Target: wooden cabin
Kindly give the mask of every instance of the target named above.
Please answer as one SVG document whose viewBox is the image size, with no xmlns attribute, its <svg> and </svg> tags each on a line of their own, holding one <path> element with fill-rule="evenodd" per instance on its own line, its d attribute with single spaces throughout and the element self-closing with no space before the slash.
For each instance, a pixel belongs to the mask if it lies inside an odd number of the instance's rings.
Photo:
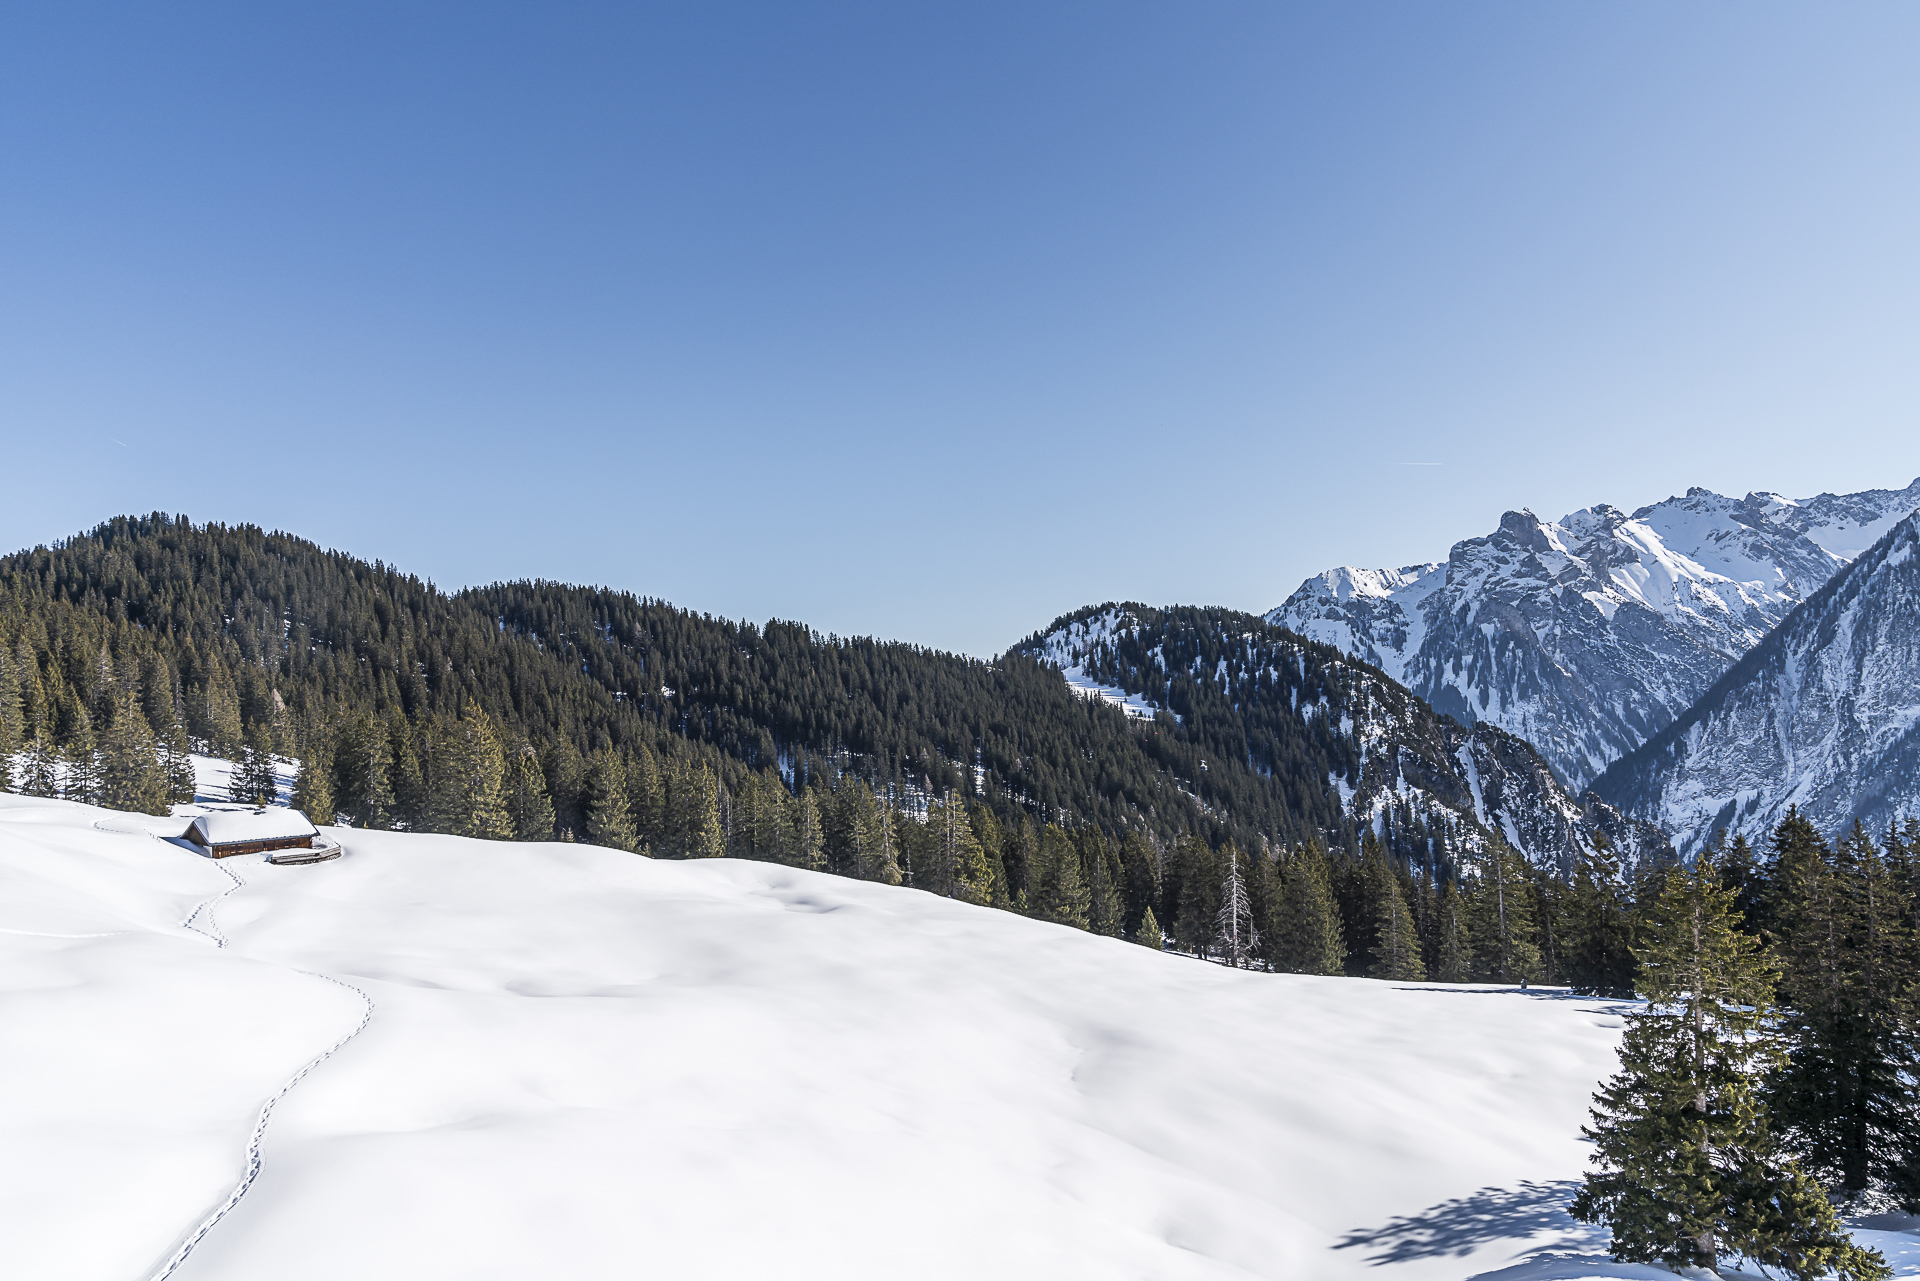
<svg viewBox="0 0 1920 1281">
<path fill-rule="evenodd" d="M 188 841 L 203 848 L 214 858 L 261 852 L 316 849 L 325 844 L 331 846 L 302 812 L 282 807 L 266 807 L 257 809 L 220 810 L 194 818 L 184 835 Z"/>
</svg>

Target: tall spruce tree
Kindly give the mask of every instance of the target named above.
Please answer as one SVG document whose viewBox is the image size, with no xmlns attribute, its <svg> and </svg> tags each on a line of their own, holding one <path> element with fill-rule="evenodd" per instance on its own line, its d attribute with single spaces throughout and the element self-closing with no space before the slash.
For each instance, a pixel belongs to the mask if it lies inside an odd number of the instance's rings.
<svg viewBox="0 0 1920 1281">
<path fill-rule="evenodd" d="M 434 737 L 430 784 L 430 820 L 436 830 L 476 839 L 505 840 L 512 837 L 512 827 L 505 801 L 505 759 L 490 716 L 469 699 L 458 720 L 444 726 Z"/>
<path fill-rule="evenodd" d="M 539 757 L 523 739 L 517 742 L 511 756 L 507 786 L 507 806 L 514 839 L 521 841 L 552 841 L 555 836 L 555 813 Z"/>
<path fill-rule="evenodd" d="M 1530 870 L 1524 858 L 1503 841 L 1495 841 L 1481 858 L 1469 902 L 1469 922 L 1476 973 L 1485 980 L 1503 983 L 1538 980 L 1541 976 L 1541 958 L 1535 938 L 1535 918 Z"/>
<path fill-rule="evenodd" d="M 1667 872 L 1636 952 L 1644 1007 L 1629 1014 L 1620 1052 L 1621 1070 L 1596 1094 L 1592 1125 L 1582 1131 L 1596 1144 L 1595 1165 L 1570 1208 L 1575 1218 L 1609 1226 L 1616 1260 L 1716 1269 L 1723 1255 L 1737 1254 L 1802 1281 L 1834 1273 L 1845 1281 L 1879 1281 L 1892 1275 L 1881 1256 L 1851 1243 L 1820 1186 L 1775 1148 L 1756 1079 L 1779 1061 L 1774 1025 L 1774 965 L 1740 928 L 1710 850 L 1689 867 Z"/>
<path fill-rule="evenodd" d="M 1374 908 L 1374 945 L 1371 971 L 1374 978 L 1398 980 L 1424 980 L 1426 972 L 1413 919 L 1399 880 L 1387 859 L 1384 849 L 1376 845 L 1368 862 Z"/>
<path fill-rule="evenodd" d="M 23 737 L 23 712 L 20 690 L 20 682 L 14 659 L 7 651 L 4 644 L 0 644 L 0 791 L 13 791 L 12 757 L 20 748 Z"/>
<path fill-rule="evenodd" d="M 111 809 L 158 814 L 169 813 L 167 780 L 155 740 L 131 690 L 122 690 L 118 695 L 96 756 L 96 803 Z"/>
<path fill-rule="evenodd" d="M 790 808 L 792 829 L 789 848 L 792 865 L 811 871 L 825 871 L 827 867 L 824 830 L 818 802 L 812 789 L 808 788 L 800 794 Z"/>
<path fill-rule="evenodd" d="M 304 814 L 316 825 L 333 825 L 337 817 L 332 787 L 333 764 L 324 746 L 316 743 L 310 745 L 301 757 L 291 796 L 292 808 Z"/>
<path fill-rule="evenodd" d="M 1090 897 L 1081 874 L 1080 858 L 1068 833 L 1049 823 L 1042 831 L 1034 862 L 1029 911 L 1034 917 L 1084 930 L 1088 928 L 1088 910 Z"/>
<path fill-rule="evenodd" d="M 629 852 L 635 851 L 640 843 L 632 821 L 624 766 L 616 753 L 607 749 L 594 757 L 586 779 L 585 838 L 594 844 Z"/>
<path fill-rule="evenodd" d="M 1561 947 L 1564 979 L 1574 991 L 1616 998 L 1632 996 L 1635 966 L 1631 949 L 1633 914 L 1627 886 L 1610 846 L 1603 839 L 1576 859 L 1572 879 L 1563 896 Z"/>
<path fill-rule="evenodd" d="M 1316 841 L 1295 849 L 1282 868 L 1280 892 L 1275 916 L 1277 937 L 1271 954 L 1276 968 L 1289 972 L 1319 975 L 1337 975 L 1345 973 L 1347 952 L 1343 938 L 1340 914 L 1332 890 L 1326 855 Z"/>
<path fill-rule="evenodd" d="M 1919 959 L 1905 918 L 1907 907 L 1888 862 L 1858 822 L 1835 847 L 1816 840 L 1807 842 L 1810 857 L 1796 857 L 1786 866 L 1775 924 L 1777 954 L 1781 958 L 1788 1063 L 1773 1079 L 1768 1100 L 1782 1135 L 1811 1171 L 1856 1196 L 1875 1184 L 1904 1185 L 1910 1136 L 1920 1127 L 1914 1084 L 1920 1073 L 1914 1045 L 1914 973 Z"/>
</svg>

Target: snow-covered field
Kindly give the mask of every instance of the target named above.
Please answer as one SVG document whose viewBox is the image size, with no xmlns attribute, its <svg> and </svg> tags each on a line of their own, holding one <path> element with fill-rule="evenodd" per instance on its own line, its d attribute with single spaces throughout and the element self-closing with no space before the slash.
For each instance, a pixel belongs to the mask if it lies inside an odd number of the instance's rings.
<svg viewBox="0 0 1920 1281">
<path fill-rule="evenodd" d="M 1586 1156 L 1578 1131 L 1593 1084 L 1611 1068 L 1620 1007 L 1561 995 L 1241 973 L 907 891 L 735 860 L 665 863 L 585 846 L 501 844 L 334 829 L 349 853 L 332 864 L 273 868 L 256 855 L 213 862 L 158 837 L 184 824 L 0 795 L 0 1249 L 8 1277 L 135 1281 L 154 1276 L 241 1185 L 263 1105 L 318 1059 L 272 1109 L 257 1177 L 173 1274 L 197 1279 L 768 1278 L 1497 1278 L 1508 1281 L 1669 1276 L 1605 1261 L 1602 1238 L 1562 1212 Z M 1920 1237 L 1878 1232 L 1919 1273 Z"/>
</svg>

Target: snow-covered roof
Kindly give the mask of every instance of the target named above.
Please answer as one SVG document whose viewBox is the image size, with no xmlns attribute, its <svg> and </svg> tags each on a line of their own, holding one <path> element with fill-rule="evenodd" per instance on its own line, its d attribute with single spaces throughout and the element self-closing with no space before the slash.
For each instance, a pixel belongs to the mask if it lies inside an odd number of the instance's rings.
<svg viewBox="0 0 1920 1281">
<path fill-rule="evenodd" d="M 302 812 L 283 807 L 268 807 L 254 810 L 220 810 L 195 818 L 189 828 L 189 833 L 197 833 L 201 843 L 210 846 L 256 841 L 302 838 L 317 835 L 317 829 Z"/>
</svg>

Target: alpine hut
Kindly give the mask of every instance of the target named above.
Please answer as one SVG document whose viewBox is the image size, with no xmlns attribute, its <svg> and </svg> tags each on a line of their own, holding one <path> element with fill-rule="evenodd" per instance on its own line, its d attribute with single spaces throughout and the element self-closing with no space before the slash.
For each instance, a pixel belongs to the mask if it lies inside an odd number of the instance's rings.
<svg viewBox="0 0 1920 1281">
<path fill-rule="evenodd" d="M 204 849 L 214 858 L 268 851 L 271 862 L 292 862 L 314 861 L 339 856 L 340 846 L 323 835 L 302 812 L 282 807 L 266 807 L 254 809 L 217 810 L 195 818 L 188 827 L 184 839 Z M 276 856 L 277 851 L 291 852 Z"/>
</svg>

